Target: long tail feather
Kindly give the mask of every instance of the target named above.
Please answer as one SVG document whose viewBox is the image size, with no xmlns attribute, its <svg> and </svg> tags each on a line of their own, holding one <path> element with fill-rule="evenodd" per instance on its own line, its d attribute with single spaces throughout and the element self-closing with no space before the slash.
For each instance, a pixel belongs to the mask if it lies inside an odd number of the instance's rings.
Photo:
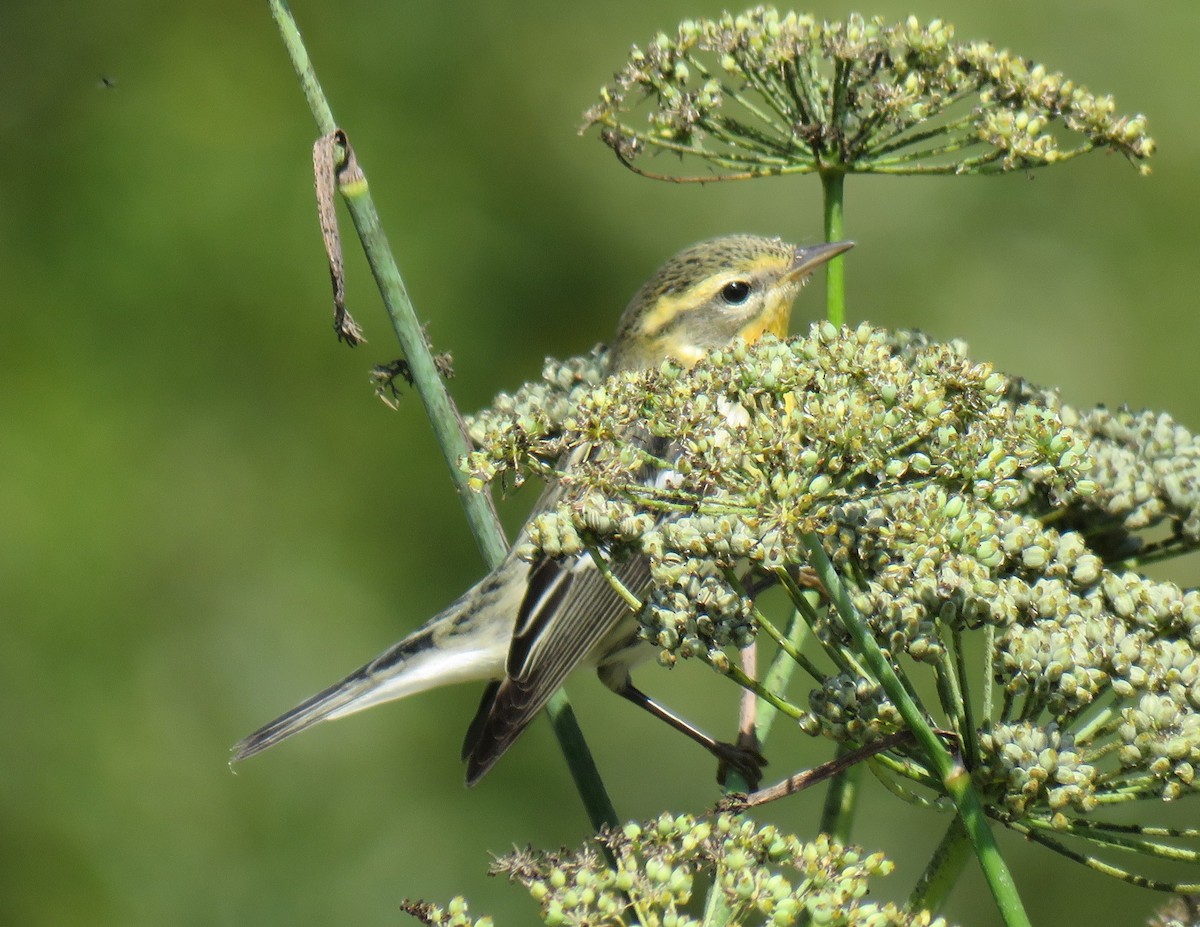
<svg viewBox="0 0 1200 927">
<path fill-rule="evenodd" d="M 279 717 L 249 735 L 234 746 L 231 762 L 237 762 L 267 749 L 283 740 L 320 722 L 365 706 L 365 704 L 353 707 L 355 700 L 365 695 L 372 682 L 360 670 L 340 682 L 311 697 Z"/>
<path fill-rule="evenodd" d="M 501 678 L 516 611 L 514 599 L 525 588 L 523 583 L 513 583 L 509 571 L 526 566 L 519 562 L 489 575 L 443 612 L 367 664 L 257 730 L 235 745 L 231 762 L 238 762 L 322 721 L 343 717 L 372 706 L 448 684 Z"/>
</svg>

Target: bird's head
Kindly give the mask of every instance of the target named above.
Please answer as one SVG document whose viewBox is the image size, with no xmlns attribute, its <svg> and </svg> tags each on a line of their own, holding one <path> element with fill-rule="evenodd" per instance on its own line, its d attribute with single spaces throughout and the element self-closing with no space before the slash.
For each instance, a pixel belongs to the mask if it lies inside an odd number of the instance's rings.
<svg viewBox="0 0 1200 927">
<path fill-rule="evenodd" d="M 686 248 L 667 261 L 640 289 L 623 313 L 610 354 L 611 370 L 651 368 L 668 358 L 689 366 L 709 351 L 740 337 L 750 344 L 767 332 L 783 338 L 787 333 L 793 301 L 814 269 L 854 245 L 846 241 L 798 247 L 777 239 L 748 235 L 734 235 L 707 240 Z"/>
</svg>

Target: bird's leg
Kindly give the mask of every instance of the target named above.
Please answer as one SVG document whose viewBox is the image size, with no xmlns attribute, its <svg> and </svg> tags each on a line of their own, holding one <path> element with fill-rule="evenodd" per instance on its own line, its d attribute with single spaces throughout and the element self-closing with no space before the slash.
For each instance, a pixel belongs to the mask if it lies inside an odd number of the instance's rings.
<svg viewBox="0 0 1200 927">
<path fill-rule="evenodd" d="M 602 677 L 606 684 L 618 694 L 647 711 L 704 747 L 718 760 L 718 781 L 723 784 L 729 771 L 734 769 L 743 776 L 752 791 L 756 788 L 762 777 L 762 769 L 767 763 L 755 743 L 742 743 L 743 738 L 739 736 L 739 745 L 716 740 L 693 726 L 634 686 L 626 673 L 622 679 L 613 680 Z"/>
</svg>

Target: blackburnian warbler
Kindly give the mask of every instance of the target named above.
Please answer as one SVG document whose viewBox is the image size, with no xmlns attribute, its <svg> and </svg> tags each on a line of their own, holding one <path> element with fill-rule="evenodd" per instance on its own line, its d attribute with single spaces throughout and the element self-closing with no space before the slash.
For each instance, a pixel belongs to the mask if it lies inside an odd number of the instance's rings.
<svg viewBox="0 0 1200 927">
<path fill-rule="evenodd" d="M 235 745 L 234 761 L 253 755 L 314 724 L 435 687 L 474 680 L 489 681 L 463 747 L 469 785 L 479 780 L 512 744 L 574 668 L 585 664 L 596 668 L 606 686 L 656 714 L 756 781 L 759 761 L 746 761 L 739 749 L 711 739 L 649 699 L 631 683 L 629 668 L 654 651 L 638 641 L 636 616 L 587 554 L 568 561 L 545 559 L 530 563 L 517 556 L 518 542 L 504 562 L 438 615 L 340 682 L 316 694 Z M 709 351 L 739 338 L 751 343 L 766 334 L 786 336 L 793 302 L 814 268 L 852 247 L 849 241 L 796 248 L 779 240 L 740 234 L 701 242 L 676 254 L 643 285 L 623 313 L 607 361 L 609 372 L 654 368 L 668 358 L 689 367 Z M 612 572 L 626 589 L 641 595 L 650 583 L 645 560 L 635 557 L 611 563 Z M 543 495 L 542 509 L 554 498 L 554 486 Z"/>
</svg>

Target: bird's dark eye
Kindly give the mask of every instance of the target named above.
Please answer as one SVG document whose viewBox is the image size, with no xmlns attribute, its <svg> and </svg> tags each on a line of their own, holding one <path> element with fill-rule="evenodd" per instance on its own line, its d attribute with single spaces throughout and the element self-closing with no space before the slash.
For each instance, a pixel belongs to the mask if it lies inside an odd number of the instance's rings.
<svg viewBox="0 0 1200 927">
<path fill-rule="evenodd" d="M 728 304 L 735 305 L 743 303 L 749 297 L 751 290 L 751 286 L 747 281 L 735 280 L 725 285 L 721 291 L 721 297 Z"/>
</svg>

